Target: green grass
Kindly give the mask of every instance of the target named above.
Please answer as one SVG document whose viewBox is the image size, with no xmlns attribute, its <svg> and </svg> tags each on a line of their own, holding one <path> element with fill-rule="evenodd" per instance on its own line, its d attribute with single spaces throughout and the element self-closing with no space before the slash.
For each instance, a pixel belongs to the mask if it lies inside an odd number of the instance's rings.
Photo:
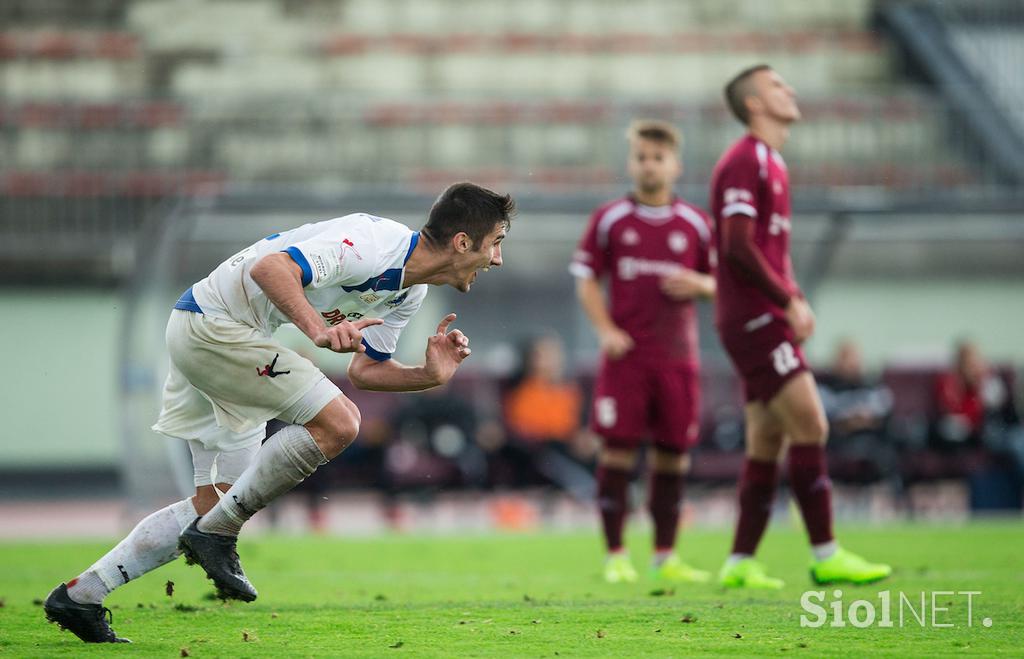
<svg viewBox="0 0 1024 659">
<path fill-rule="evenodd" d="M 0 544 L 0 655 L 52 657 L 64 652 L 175 657 L 185 648 L 191 657 L 228 656 L 680 656 L 696 654 L 775 655 L 1020 655 L 1024 649 L 1024 523 L 994 522 L 953 527 L 904 526 L 875 529 L 842 529 L 843 544 L 869 557 L 894 563 L 898 572 L 886 584 L 843 588 L 844 604 L 861 598 L 877 604 L 879 590 L 902 591 L 917 603 L 920 591 L 982 591 L 973 601 L 973 626 L 967 627 L 965 596 L 940 595 L 937 623 L 954 623 L 952 628 L 921 627 L 906 613 L 905 626 L 890 628 L 801 628 L 800 594 L 809 589 L 805 541 L 799 532 L 779 527 L 770 530 L 759 556 L 789 584 L 781 593 L 724 592 L 713 586 L 683 587 L 665 593 L 649 581 L 627 586 L 608 586 L 598 578 L 601 553 L 595 534 L 494 535 L 470 537 L 391 537 L 361 539 L 271 537 L 241 542 L 242 561 L 261 594 L 257 603 L 224 605 L 206 598 L 211 591 L 200 571 L 179 561 L 115 592 L 109 599 L 116 631 L 134 641 L 133 646 L 88 646 L 45 622 L 37 599 L 87 565 L 109 546 L 102 543 Z M 695 565 L 716 571 L 728 545 L 728 533 L 697 531 L 684 534 L 680 552 Z M 648 554 L 646 534 L 630 537 L 635 562 L 644 567 Z M 165 594 L 165 581 L 175 581 L 173 598 Z M 989 629 L 979 623 L 986 616 L 993 620 Z"/>
</svg>

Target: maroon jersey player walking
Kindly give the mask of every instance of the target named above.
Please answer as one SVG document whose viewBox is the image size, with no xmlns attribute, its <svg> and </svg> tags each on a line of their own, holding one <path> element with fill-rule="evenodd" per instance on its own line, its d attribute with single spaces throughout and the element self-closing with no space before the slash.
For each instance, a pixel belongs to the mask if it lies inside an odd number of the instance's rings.
<svg viewBox="0 0 1024 659">
<path fill-rule="evenodd" d="M 788 446 L 788 481 L 803 516 L 812 547 L 811 576 L 820 583 L 839 582 L 867 583 L 889 575 L 890 566 L 870 563 L 837 545 L 832 532 L 831 488 L 824 451 L 828 428 L 818 393 L 800 346 L 814 331 L 814 316 L 795 281 L 789 253 L 791 214 L 788 173 L 780 151 L 787 139 L 790 125 L 801 117 L 793 91 L 769 65 L 758 65 L 741 72 L 725 87 L 726 102 L 736 116 L 750 131 L 727 150 L 715 167 L 711 185 L 711 207 L 716 226 L 713 239 L 718 253 L 716 323 L 723 344 L 741 378 L 745 395 L 746 458 L 739 484 L 739 514 L 732 551 L 719 576 L 725 586 L 780 588 L 782 581 L 766 576 L 763 567 L 752 558 L 767 524 L 776 487 L 778 464 Z"/>
<path fill-rule="evenodd" d="M 709 274 L 710 227 L 702 211 L 673 195 L 672 185 L 681 172 L 678 132 L 670 123 L 637 120 L 630 128 L 628 170 L 634 183 L 633 194 L 607 203 L 595 210 L 570 267 L 577 280 L 577 294 L 599 337 L 603 359 L 594 395 L 591 428 L 604 439 L 598 467 L 598 498 L 608 554 L 603 576 L 610 582 L 635 581 L 638 576 L 623 547 L 622 535 L 627 511 L 627 491 L 642 442 L 653 440 L 648 506 L 655 528 L 654 576 L 673 581 L 707 581 L 709 574 L 686 565 L 674 552 L 684 480 L 689 464 L 687 450 L 696 441 L 699 427 L 698 346 L 693 298 L 712 296 L 715 282 Z M 599 280 L 609 281 L 610 306 L 606 301 Z"/>
</svg>

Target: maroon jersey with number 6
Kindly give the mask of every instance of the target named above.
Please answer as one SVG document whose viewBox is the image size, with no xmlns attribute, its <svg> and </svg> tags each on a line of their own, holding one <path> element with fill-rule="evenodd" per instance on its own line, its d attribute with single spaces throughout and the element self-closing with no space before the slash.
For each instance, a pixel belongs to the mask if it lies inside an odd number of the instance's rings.
<svg viewBox="0 0 1024 659">
<path fill-rule="evenodd" d="M 620 359 L 604 358 L 595 386 L 591 425 L 608 446 L 633 447 L 650 438 L 661 450 L 683 453 L 698 440 L 700 412 L 698 331 L 693 301 L 674 301 L 660 290 L 662 278 L 685 269 L 709 273 L 710 228 L 703 212 L 681 200 L 659 207 L 643 206 L 627 196 L 597 208 L 582 238 L 570 269 L 576 277 L 609 279 L 610 313 L 615 324 L 630 335 L 636 345 Z"/>
<path fill-rule="evenodd" d="M 608 278 L 611 317 L 615 324 L 629 334 L 636 345 L 624 358 L 638 364 L 668 366 L 689 366 L 695 368 L 699 365 L 698 333 L 693 301 L 674 301 L 660 290 L 660 279 L 686 268 L 709 274 L 710 226 L 703 212 L 679 198 L 667 206 L 652 207 L 641 205 L 628 196 L 604 204 L 595 211 L 575 253 L 570 271 L 578 277 Z"/>
</svg>

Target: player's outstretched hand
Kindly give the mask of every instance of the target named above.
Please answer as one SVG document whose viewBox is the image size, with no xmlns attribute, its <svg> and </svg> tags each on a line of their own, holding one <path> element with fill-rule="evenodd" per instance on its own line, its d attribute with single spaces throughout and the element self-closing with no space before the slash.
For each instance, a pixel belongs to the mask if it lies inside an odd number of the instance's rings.
<svg viewBox="0 0 1024 659">
<path fill-rule="evenodd" d="M 316 336 L 314 342 L 318 347 L 325 348 L 335 352 L 342 353 L 357 352 L 361 353 L 365 352 L 365 347 L 362 343 L 362 330 L 368 327 L 382 324 L 384 320 L 363 318 L 354 322 L 344 321 L 336 325 L 324 327 L 321 333 Z"/>
<path fill-rule="evenodd" d="M 599 342 L 601 351 L 609 358 L 614 360 L 622 357 L 631 350 L 635 345 L 631 336 L 621 328 L 615 327 L 599 333 Z"/>
<path fill-rule="evenodd" d="M 448 327 L 456 318 L 456 314 L 450 313 L 442 319 L 438 326 L 435 334 L 428 339 L 425 355 L 425 367 L 428 373 L 439 385 L 447 382 L 452 377 L 462 361 L 471 354 L 468 337 L 458 329 L 448 331 Z"/>
<path fill-rule="evenodd" d="M 808 303 L 802 298 L 798 296 L 793 296 L 790 301 L 785 310 L 785 314 L 786 318 L 794 332 L 795 340 L 798 344 L 804 342 L 813 334 L 815 327 L 815 317 Z"/>
</svg>

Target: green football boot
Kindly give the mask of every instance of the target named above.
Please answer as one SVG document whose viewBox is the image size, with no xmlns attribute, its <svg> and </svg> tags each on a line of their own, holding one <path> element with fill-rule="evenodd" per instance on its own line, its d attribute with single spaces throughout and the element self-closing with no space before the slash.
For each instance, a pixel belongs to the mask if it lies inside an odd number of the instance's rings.
<svg viewBox="0 0 1024 659">
<path fill-rule="evenodd" d="M 624 553 L 617 553 L 609 556 L 605 562 L 603 574 L 604 580 L 609 583 L 635 583 L 638 579 L 638 574 L 631 562 L 628 555 Z"/>
<path fill-rule="evenodd" d="M 832 556 L 824 560 L 812 562 L 810 570 L 812 580 L 820 585 L 839 583 L 868 584 L 887 578 L 891 573 L 892 569 L 889 565 L 877 563 L 871 563 L 859 556 L 840 547 L 835 552 Z"/>
<path fill-rule="evenodd" d="M 719 584 L 729 588 L 746 588 L 776 590 L 781 589 L 785 583 L 780 579 L 768 576 L 762 564 L 752 558 L 745 558 L 732 564 L 728 562 L 723 566 L 719 574 Z"/>
<path fill-rule="evenodd" d="M 659 565 L 651 566 L 651 577 L 657 580 L 674 583 L 705 583 L 709 581 L 711 576 L 709 572 L 694 568 L 681 560 L 677 555 L 672 554 Z"/>
</svg>

